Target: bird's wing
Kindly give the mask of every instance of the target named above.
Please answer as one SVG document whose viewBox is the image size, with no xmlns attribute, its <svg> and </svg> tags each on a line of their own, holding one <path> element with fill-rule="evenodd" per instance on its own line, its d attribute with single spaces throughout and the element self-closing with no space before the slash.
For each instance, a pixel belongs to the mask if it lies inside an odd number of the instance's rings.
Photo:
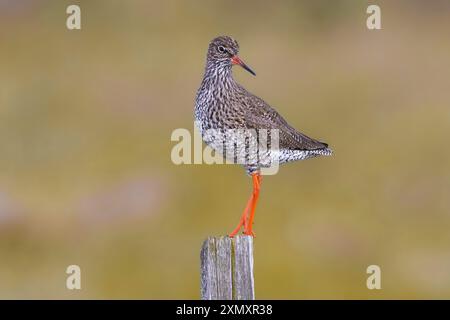
<svg viewBox="0 0 450 320">
<path fill-rule="evenodd" d="M 278 129 L 279 137 L 279 149 L 304 150 L 317 150 L 327 148 L 327 144 L 311 138 L 303 134 L 288 124 L 286 120 L 274 109 L 271 107 L 264 101 L 258 97 L 251 95 L 246 102 L 245 115 L 246 125 L 248 129 L 268 129 L 266 130 L 274 129 Z"/>
</svg>

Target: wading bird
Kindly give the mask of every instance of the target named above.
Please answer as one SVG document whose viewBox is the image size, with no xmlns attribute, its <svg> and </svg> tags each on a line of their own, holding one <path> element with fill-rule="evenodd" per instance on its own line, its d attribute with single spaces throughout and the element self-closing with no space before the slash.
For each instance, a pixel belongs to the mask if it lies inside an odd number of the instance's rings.
<svg viewBox="0 0 450 320">
<path fill-rule="evenodd" d="M 249 92 L 234 80 L 232 74 L 232 66 L 237 64 L 252 74 L 256 75 L 254 71 L 243 62 L 238 56 L 239 46 L 236 40 L 227 36 L 220 36 L 211 41 L 208 49 L 204 76 L 196 97 L 195 112 L 195 121 L 204 141 L 215 150 L 226 155 L 228 150 L 233 149 L 232 157 L 241 154 L 245 160 L 243 164 L 248 174 L 252 176 L 253 186 L 253 191 L 236 228 L 230 234 L 231 238 L 244 226 L 244 234 L 254 236 L 252 228 L 256 206 L 258 200 L 261 182 L 261 168 L 269 166 L 275 162 L 280 164 L 293 161 L 302 160 L 318 156 L 328 156 L 333 153 L 326 143 L 310 138 L 290 126 L 280 114 L 263 100 Z M 268 139 L 261 139 L 258 133 L 263 130 L 273 132 L 274 129 L 277 133 L 278 149 L 264 148 L 265 151 L 249 152 L 249 146 L 255 145 L 260 146 L 263 141 L 267 143 Z M 221 137 L 228 137 L 226 142 L 217 139 L 217 132 L 233 131 L 242 129 L 251 132 L 245 139 L 232 139 L 226 134 Z"/>
</svg>

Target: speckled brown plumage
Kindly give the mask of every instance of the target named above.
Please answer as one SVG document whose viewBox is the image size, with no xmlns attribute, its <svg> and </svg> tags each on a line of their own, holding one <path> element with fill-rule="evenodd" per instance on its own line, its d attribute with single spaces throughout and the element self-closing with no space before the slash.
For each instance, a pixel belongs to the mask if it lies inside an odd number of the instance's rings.
<svg viewBox="0 0 450 320">
<path fill-rule="evenodd" d="M 265 155 L 273 160 L 276 159 L 280 163 L 301 160 L 322 155 L 331 155 L 331 151 L 326 143 L 313 139 L 303 134 L 288 124 L 286 120 L 274 109 L 262 99 L 249 92 L 234 80 L 232 74 L 233 59 L 238 56 L 239 46 L 235 39 L 227 36 L 220 36 L 211 41 L 208 50 L 204 77 L 196 97 L 195 116 L 196 122 L 206 142 L 215 149 L 222 152 L 221 146 L 216 144 L 206 132 L 210 129 L 226 130 L 231 129 L 253 129 L 257 132 L 262 129 L 277 129 L 279 136 L 279 152 Z M 249 173 L 253 172 L 264 166 L 262 159 L 254 160 L 244 164 Z M 254 73 L 246 65 L 242 64 L 249 72 Z M 242 150 L 246 149 L 242 146 Z"/>
</svg>

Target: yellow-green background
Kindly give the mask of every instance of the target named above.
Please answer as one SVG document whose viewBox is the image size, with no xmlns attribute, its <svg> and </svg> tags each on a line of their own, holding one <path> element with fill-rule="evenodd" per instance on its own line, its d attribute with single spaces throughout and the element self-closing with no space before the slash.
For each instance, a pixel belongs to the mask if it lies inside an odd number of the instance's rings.
<svg viewBox="0 0 450 320">
<path fill-rule="evenodd" d="M 125 1 L 111 0 L 75 1 L 1 0 L 0 5 L 0 298 L 199 298 L 199 249 L 205 236 L 226 234 L 236 225 L 251 189 L 251 182 L 240 166 L 173 165 L 170 158 L 172 130 L 179 128 L 193 129 L 194 96 L 202 78 L 207 45 L 212 38 L 223 33 L 235 37 L 241 45 L 241 57 L 258 73 L 256 78 L 237 68 L 233 74 L 248 89 L 276 107 L 293 125 L 311 136 L 328 142 L 335 152 L 334 156 L 285 165 L 278 174 L 264 179 L 255 222 L 255 278 L 257 298 L 295 299 L 318 298 L 450 298 L 450 3 L 446 1 L 370 1 L 382 7 L 382 30 L 370 31 L 366 29 L 367 1 Z M 78 264 L 82 271 L 82 291 L 69 291 L 65 287 L 67 265 Z M 82 12 L 82 31 L 66 30 L 67 5 L 80 4 Z M 382 268 L 382 291 L 366 289 L 366 268 L 373 263 Z"/>
</svg>

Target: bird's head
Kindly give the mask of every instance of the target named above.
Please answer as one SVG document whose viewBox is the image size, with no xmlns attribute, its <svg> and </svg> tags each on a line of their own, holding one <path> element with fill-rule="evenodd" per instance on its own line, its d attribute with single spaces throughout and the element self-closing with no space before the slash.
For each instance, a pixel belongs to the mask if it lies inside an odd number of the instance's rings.
<svg viewBox="0 0 450 320">
<path fill-rule="evenodd" d="M 230 69 L 232 65 L 239 65 L 252 74 L 256 75 L 254 71 L 249 67 L 238 57 L 239 47 L 237 41 L 232 38 L 228 36 L 219 36 L 212 40 L 210 43 L 208 51 L 208 60 L 214 63 L 221 66 L 230 67 Z"/>
</svg>

